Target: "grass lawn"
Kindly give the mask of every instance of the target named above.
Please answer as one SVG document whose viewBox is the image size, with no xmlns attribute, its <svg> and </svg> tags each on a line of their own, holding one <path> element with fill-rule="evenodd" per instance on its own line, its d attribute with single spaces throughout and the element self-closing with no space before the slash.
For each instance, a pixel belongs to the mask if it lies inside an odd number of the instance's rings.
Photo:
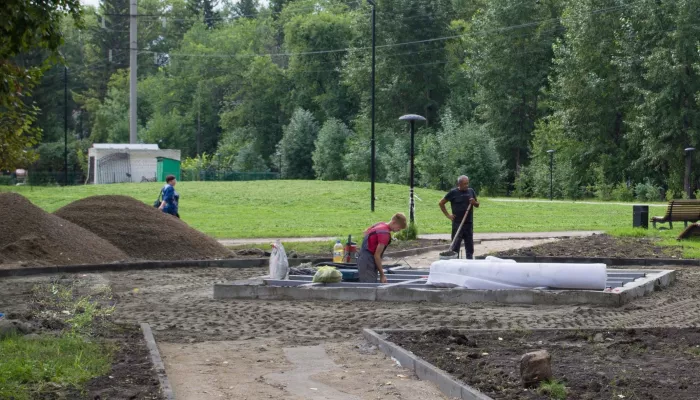
<svg viewBox="0 0 700 400">
<path fill-rule="evenodd" d="M 184 221 L 197 229 L 217 238 L 256 238 L 321 236 L 356 237 L 368 226 L 381 220 L 388 220 L 394 212 L 408 212 L 408 187 L 401 185 L 378 184 L 376 189 L 377 197 L 374 215 L 369 210 L 370 184 L 365 182 L 285 181 L 254 181 L 250 182 L 181 182 L 176 186 L 180 196 L 180 213 Z M 605 230 L 629 227 L 632 222 L 632 204 L 559 201 L 502 201 L 498 199 L 480 198 L 481 206 L 475 213 L 475 232 L 531 232 L 575 230 Z M 71 202 L 88 196 L 111 194 L 129 195 L 151 205 L 163 185 L 159 183 L 139 183 L 135 184 L 94 185 L 67 187 L 0 187 L 0 191 L 12 191 L 20 193 L 50 213 Z M 419 233 L 449 233 L 450 225 L 437 206 L 438 201 L 444 196 L 444 192 L 426 189 L 416 189 L 416 217 Z M 663 203 L 657 203 L 650 210 L 651 215 L 663 215 Z"/>
<path fill-rule="evenodd" d="M 22 336 L 8 337 L 0 341 L 0 398 L 21 400 L 40 398 L 46 391 L 69 390 L 79 391 L 86 382 L 95 377 L 107 374 L 111 367 L 111 355 L 102 344 L 86 340 L 78 336 L 66 334 L 59 337 L 47 336 L 28 339 Z"/>
</svg>

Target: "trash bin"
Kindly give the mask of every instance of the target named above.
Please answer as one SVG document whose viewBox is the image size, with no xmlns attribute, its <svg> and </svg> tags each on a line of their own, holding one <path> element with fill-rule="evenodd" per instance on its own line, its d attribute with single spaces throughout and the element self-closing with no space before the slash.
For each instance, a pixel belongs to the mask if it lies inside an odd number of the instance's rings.
<svg viewBox="0 0 700 400">
<path fill-rule="evenodd" d="M 633 205 L 633 227 L 636 228 L 640 227 L 648 230 L 649 212 L 649 205 Z"/>
<path fill-rule="evenodd" d="M 180 161 L 174 159 L 163 157 L 156 157 L 157 161 L 157 182 L 164 182 L 166 177 L 169 175 L 174 175 L 177 180 L 180 181 Z"/>
</svg>

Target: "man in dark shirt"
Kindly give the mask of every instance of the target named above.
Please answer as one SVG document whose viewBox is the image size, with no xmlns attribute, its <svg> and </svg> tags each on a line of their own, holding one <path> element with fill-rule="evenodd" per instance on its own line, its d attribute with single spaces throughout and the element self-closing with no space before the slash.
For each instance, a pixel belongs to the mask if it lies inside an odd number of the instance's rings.
<svg viewBox="0 0 700 400">
<path fill-rule="evenodd" d="M 458 238 L 454 243 L 454 247 L 450 250 L 458 252 L 462 240 L 465 241 L 466 259 L 473 259 L 474 250 L 473 239 L 473 216 L 474 208 L 479 206 L 475 191 L 469 187 L 469 177 L 462 175 L 457 179 L 457 187 L 449 191 L 439 203 L 440 208 L 445 216 L 452 221 L 452 235 L 453 241 L 470 203 L 472 206 Z M 445 205 L 449 201 L 451 205 L 451 214 L 447 212 Z"/>
</svg>

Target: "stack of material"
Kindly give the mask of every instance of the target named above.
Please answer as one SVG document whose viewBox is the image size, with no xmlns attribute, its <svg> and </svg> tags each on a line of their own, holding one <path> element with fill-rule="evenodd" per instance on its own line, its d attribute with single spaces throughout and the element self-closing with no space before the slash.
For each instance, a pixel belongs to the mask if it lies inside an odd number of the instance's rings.
<svg viewBox="0 0 700 400">
<path fill-rule="evenodd" d="M 93 196 L 76 201 L 58 210 L 55 214 L 92 232 L 96 235 L 110 242 L 133 258 L 148 260 L 194 260 L 232 258 L 235 254 L 216 240 L 190 227 L 179 219 L 131 197 L 130 196 Z"/>
<path fill-rule="evenodd" d="M 435 262 L 431 265 L 428 279 L 426 283 L 437 287 L 463 287 L 469 289 L 483 289 L 488 290 L 544 288 L 563 289 L 605 290 L 607 274 L 606 264 L 575 264 L 553 263 L 517 263 L 513 260 L 504 260 L 489 256 L 486 260 L 443 260 Z"/>
<path fill-rule="evenodd" d="M 13 193 L 0 193 L 0 264 L 31 266 L 94 264 L 108 263 L 126 260 L 129 256 L 112 244 L 83 228 L 44 211 L 34 205 L 21 195 Z"/>
</svg>

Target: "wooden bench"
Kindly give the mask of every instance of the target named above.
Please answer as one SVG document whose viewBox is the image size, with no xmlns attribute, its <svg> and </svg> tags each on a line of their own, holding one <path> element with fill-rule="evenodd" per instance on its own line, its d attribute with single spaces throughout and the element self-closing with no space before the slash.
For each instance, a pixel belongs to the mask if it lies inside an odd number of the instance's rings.
<svg viewBox="0 0 700 400">
<path fill-rule="evenodd" d="M 652 217 L 651 220 L 654 228 L 656 228 L 656 223 L 664 223 L 668 222 L 671 229 L 673 229 L 673 222 L 684 222 L 686 228 L 688 226 L 688 222 L 694 223 L 700 220 L 700 200 L 674 200 L 669 202 L 665 215 L 661 217 Z"/>
</svg>

